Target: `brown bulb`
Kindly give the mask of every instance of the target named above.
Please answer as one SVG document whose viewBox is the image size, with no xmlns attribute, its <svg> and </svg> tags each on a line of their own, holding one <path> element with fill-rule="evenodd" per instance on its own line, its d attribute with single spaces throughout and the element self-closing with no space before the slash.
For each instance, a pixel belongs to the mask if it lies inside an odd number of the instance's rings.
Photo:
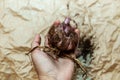
<svg viewBox="0 0 120 80">
<path fill-rule="evenodd" d="M 77 33 L 75 33 L 73 28 L 70 24 L 71 19 L 70 18 L 66 18 L 63 22 L 58 25 L 57 26 L 57 27 L 53 24 L 48 32 L 47 37 L 48 35 L 48 43 L 50 46 L 51 47 L 56 48 L 62 51 L 76 50 L 75 49 L 78 43 L 78 37 Z"/>
</svg>

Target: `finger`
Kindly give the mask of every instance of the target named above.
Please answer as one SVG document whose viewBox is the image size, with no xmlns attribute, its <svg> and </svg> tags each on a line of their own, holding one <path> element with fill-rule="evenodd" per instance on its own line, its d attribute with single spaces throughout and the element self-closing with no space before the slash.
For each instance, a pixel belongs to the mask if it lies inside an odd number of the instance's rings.
<svg viewBox="0 0 120 80">
<path fill-rule="evenodd" d="M 60 21 L 58 20 L 56 20 L 53 25 L 56 26 L 58 26 L 60 23 Z"/>
<path fill-rule="evenodd" d="M 37 34 L 34 39 L 32 43 L 32 49 L 40 45 L 41 41 L 40 35 L 38 34 Z M 37 48 L 33 51 L 38 51 L 40 49 Z"/>
<path fill-rule="evenodd" d="M 79 29 L 75 29 L 75 31 L 78 36 L 78 43 L 79 45 L 80 34 L 80 30 Z M 78 49 L 76 49 L 75 51 L 75 55 L 77 58 L 80 54 Z M 78 48 L 78 45 L 77 46 Z"/>
<path fill-rule="evenodd" d="M 68 49 L 66 50 L 71 50 L 73 48 L 72 43 L 71 41 L 69 45 L 68 44 Z"/>
<path fill-rule="evenodd" d="M 72 27 L 74 30 L 77 29 L 77 26 L 72 26 Z"/>
<path fill-rule="evenodd" d="M 79 29 L 75 29 L 75 34 L 76 32 L 79 38 L 80 35 L 80 30 Z"/>
<path fill-rule="evenodd" d="M 48 41 L 48 37 L 46 35 L 45 37 L 45 46 L 49 47 Z"/>
</svg>

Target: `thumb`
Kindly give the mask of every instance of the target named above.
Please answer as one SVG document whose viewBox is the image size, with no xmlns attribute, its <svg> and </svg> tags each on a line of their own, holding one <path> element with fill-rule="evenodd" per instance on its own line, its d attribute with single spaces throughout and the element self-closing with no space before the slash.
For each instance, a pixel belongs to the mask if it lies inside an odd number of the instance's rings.
<svg viewBox="0 0 120 80">
<path fill-rule="evenodd" d="M 32 43 L 32 49 L 40 45 L 41 41 L 41 38 L 39 34 L 37 34 L 34 39 Z M 35 52 L 39 51 L 39 48 L 37 48 L 34 50 Z"/>
</svg>

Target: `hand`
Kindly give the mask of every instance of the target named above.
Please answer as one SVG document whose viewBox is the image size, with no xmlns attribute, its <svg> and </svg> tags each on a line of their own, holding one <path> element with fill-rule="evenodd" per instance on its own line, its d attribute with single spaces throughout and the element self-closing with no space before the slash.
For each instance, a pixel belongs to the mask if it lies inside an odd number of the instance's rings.
<svg viewBox="0 0 120 80">
<path fill-rule="evenodd" d="M 32 55 L 32 60 L 38 75 L 39 79 L 40 80 L 71 80 L 74 72 L 74 62 L 71 60 L 67 58 L 59 58 L 56 60 L 55 60 L 48 55 L 46 55 L 48 54 L 42 51 L 38 48 L 37 48 L 32 52 L 31 57 Z M 41 41 L 41 39 L 39 35 L 36 35 L 32 44 L 32 48 L 33 48 L 40 45 Z M 79 36 L 79 30 L 77 29 L 75 31 Z"/>
<path fill-rule="evenodd" d="M 42 51 L 38 48 L 34 50 L 31 55 L 32 55 L 32 57 L 33 63 L 35 67 L 39 77 L 39 80 L 71 80 L 74 70 L 74 62 L 69 59 L 65 58 L 58 58 L 58 60 L 53 60 L 50 56 L 46 55 L 48 54 Z M 33 48 L 40 45 L 40 36 L 38 35 L 36 35 L 34 40 L 32 44 L 32 48 Z"/>
</svg>

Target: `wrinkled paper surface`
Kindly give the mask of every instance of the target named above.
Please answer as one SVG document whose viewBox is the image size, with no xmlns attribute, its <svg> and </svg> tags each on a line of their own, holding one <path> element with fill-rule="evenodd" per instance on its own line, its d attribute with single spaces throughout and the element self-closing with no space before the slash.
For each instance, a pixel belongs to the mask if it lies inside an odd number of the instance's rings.
<svg viewBox="0 0 120 80">
<path fill-rule="evenodd" d="M 26 56 L 25 53 L 29 51 L 31 47 L 31 43 L 35 35 L 39 33 L 41 35 L 42 39 L 42 46 L 44 43 L 44 37 L 48 30 L 50 26 L 55 20 L 59 20 L 63 21 L 66 16 L 68 16 L 75 20 L 78 24 L 79 27 L 81 31 L 81 33 L 90 33 L 94 34 L 95 40 L 94 42 L 96 43 L 97 47 L 94 51 L 94 59 L 92 60 L 90 72 L 95 80 L 120 80 L 120 1 L 118 0 L 0 0 L 0 80 L 38 80 L 38 78 L 34 68 L 31 62 L 31 60 L 30 56 Z M 67 8 L 67 4 L 69 4 L 69 11 Z"/>
</svg>

